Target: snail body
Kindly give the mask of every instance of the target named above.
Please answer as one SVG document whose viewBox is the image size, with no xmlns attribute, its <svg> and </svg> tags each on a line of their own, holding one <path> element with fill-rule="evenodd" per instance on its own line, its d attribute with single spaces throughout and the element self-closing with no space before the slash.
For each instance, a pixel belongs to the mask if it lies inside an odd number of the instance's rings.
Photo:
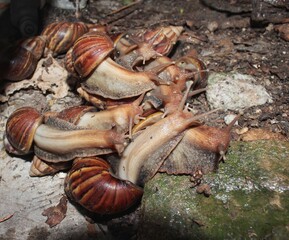
<svg viewBox="0 0 289 240">
<path fill-rule="evenodd" d="M 68 161 L 78 156 L 84 156 L 87 151 L 88 156 L 92 154 L 95 155 L 98 151 L 100 155 L 101 154 L 114 151 L 122 152 L 125 144 L 124 135 L 118 133 L 114 130 L 83 129 L 79 128 L 64 121 L 61 121 L 56 118 L 51 118 L 44 124 L 40 125 L 35 133 L 34 138 L 34 143 L 37 148 L 48 153 L 56 155 L 63 156 L 63 161 Z M 45 155 L 38 156 L 44 160 L 53 162 L 56 160 L 45 157 L 47 156 Z M 91 152 L 88 150 L 95 150 L 96 150 Z M 57 161 L 62 161 L 58 159 Z M 104 152 L 101 150 L 105 150 Z"/>
<path fill-rule="evenodd" d="M 132 143 L 130 143 L 123 153 L 119 167 L 119 174 L 122 179 L 126 179 L 134 183 L 142 184 L 155 174 L 161 164 L 171 151 L 181 139 L 184 131 L 190 126 L 200 124 L 196 121 L 199 116 L 193 116 L 190 112 L 176 111 L 176 112 L 168 116 L 148 127 L 137 136 Z M 147 168 L 151 168 L 151 164 L 156 171 L 147 171 L 149 172 L 148 176 L 140 176 L 140 170 L 144 171 L 144 167 L 145 163 Z M 141 148 L 138 146 L 144 146 Z"/>
<path fill-rule="evenodd" d="M 161 172 L 165 172 L 169 174 L 188 174 L 193 175 L 195 172 L 200 171 L 205 174 L 216 170 L 217 169 L 221 158 L 223 158 L 229 146 L 230 140 L 230 134 L 232 127 L 235 123 L 239 117 L 239 115 L 225 128 L 220 128 L 204 125 L 202 125 L 190 128 L 185 131 L 184 136 L 176 148 L 175 148 L 164 162 L 164 163 L 160 169 Z"/>
</svg>

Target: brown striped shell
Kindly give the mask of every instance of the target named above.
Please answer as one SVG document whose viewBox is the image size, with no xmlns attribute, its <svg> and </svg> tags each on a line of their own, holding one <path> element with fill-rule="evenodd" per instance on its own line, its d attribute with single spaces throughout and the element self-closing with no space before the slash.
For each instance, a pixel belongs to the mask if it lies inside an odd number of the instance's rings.
<svg viewBox="0 0 289 240">
<path fill-rule="evenodd" d="M 46 45 L 46 37 L 44 36 L 36 36 L 24 40 L 20 42 L 20 46 L 26 49 L 32 53 L 38 61 L 42 56 Z"/>
<path fill-rule="evenodd" d="M 206 66 L 204 62 L 197 58 L 192 56 L 183 56 L 176 61 L 176 65 L 181 68 L 185 70 L 194 73 L 195 71 L 194 80 L 194 89 L 197 89 L 206 87 L 207 83 L 208 74 Z"/>
<path fill-rule="evenodd" d="M 143 37 L 141 32 L 140 34 L 139 32 L 139 37 L 143 38 L 143 42 L 151 44 L 156 52 L 157 52 L 162 55 L 166 55 L 169 54 L 173 46 L 176 42 L 178 38 L 183 30 L 183 27 L 179 26 L 166 26 L 168 27 L 163 27 L 152 30 L 147 30 L 143 33 Z"/>
<path fill-rule="evenodd" d="M 12 147 L 22 154 L 26 154 L 30 151 L 33 141 L 36 130 L 42 122 L 43 118 L 41 114 L 35 109 L 31 107 L 22 107 L 13 112 L 8 119 L 6 125 L 6 137 Z"/>
<path fill-rule="evenodd" d="M 52 52 L 54 56 L 65 53 L 69 50 L 77 39 L 84 34 L 89 30 L 85 23 L 79 22 L 56 22 L 46 26 L 41 35 L 47 37 L 47 48 Z"/>
<path fill-rule="evenodd" d="M 74 106 L 63 110 L 56 115 L 57 118 L 66 121 L 75 125 L 77 125 L 77 124 L 79 120 L 85 113 L 89 112 L 93 112 L 97 111 L 95 107 L 91 106 L 82 105 L 80 106 Z"/>
<path fill-rule="evenodd" d="M 81 77 L 85 77 L 92 73 L 92 72 L 114 49 L 112 40 L 106 34 L 99 32 L 94 32 L 92 33 L 88 33 L 79 38 L 75 43 L 73 47 L 72 54 L 72 60 L 74 64 L 75 69 Z"/>
<path fill-rule="evenodd" d="M 29 174 L 31 177 L 39 177 L 43 176 L 52 175 L 62 170 L 65 170 L 70 168 L 71 166 L 71 162 L 65 162 L 53 163 L 42 160 L 36 156 L 34 156 L 32 162 L 30 169 Z"/>
<path fill-rule="evenodd" d="M 66 69 L 72 76 L 77 77 L 78 75 L 79 74 L 75 71 L 74 64 L 74 63 L 72 59 L 72 52 L 73 48 L 70 48 L 66 54 L 65 57 L 65 67 Z"/>
<path fill-rule="evenodd" d="M 31 77 L 31 76 L 34 72 L 37 66 L 37 62 L 38 62 L 34 55 L 28 50 L 22 47 L 18 46 L 19 47 L 12 47 L 3 52 L 2 53 L 0 57 L 0 66 L 2 75 L 0 77 L 12 81 L 20 81 L 27 78 Z"/>
<path fill-rule="evenodd" d="M 137 203 L 141 199 L 143 192 L 141 188 L 128 181 L 121 180 L 112 175 L 110 171 L 110 167 L 108 163 L 102 159 L 97 157 L 91 157 L 87 158 L 80 158 L 75 160 L 72 168 L 67 175 L 65 182 L 65 190 L 67 194 L 71 199 L 90 211 L 96 213 L 103 215 L 106 214 L 114 214 L 122 212 L 128 209 Z"/>
</svg>

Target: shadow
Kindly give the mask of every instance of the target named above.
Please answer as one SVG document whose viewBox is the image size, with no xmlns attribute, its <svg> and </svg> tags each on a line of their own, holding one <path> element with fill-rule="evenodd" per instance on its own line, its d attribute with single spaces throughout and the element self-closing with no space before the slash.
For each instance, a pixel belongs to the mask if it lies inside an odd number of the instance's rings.
<svg viewBox="0 0 289 240">
<path fill-rule="evenodd" d="M 10 8 L 7 8 L 0 16 L 0 41 L 1 45 L 0 46 L 0 50 L 7 46 L 7 45 L 12 43 L 16 41 L 17 39 L 21 38 L 21 34 L 20 33 L 12 24 L 10 18 Z"/>
</svg>

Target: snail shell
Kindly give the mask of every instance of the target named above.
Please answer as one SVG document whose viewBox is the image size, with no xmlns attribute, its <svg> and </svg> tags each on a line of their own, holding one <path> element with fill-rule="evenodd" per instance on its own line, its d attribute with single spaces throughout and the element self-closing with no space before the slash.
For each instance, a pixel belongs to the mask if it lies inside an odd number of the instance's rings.
<svg viewBox="0 0 289 240">
<path fill-rule="evenodd" d="M 25 48 L 26 49 L 32 53 L 38 61 L 42 57 L 46 44 L 46 37 L 44 36 L 36 36 L 24 40 L 20 42 L 21 47 Z"/>
<path fill-rule="evenodd" d="M 168 27 L 163 27 L 152 30 L 148 30 L 144 33 L 142 38 L 143 38 L 145 42 L 150 43 L 153 47 L 155 51 L 162 55 L 166 55 L 169 54 L 172 49 L 173 46 L 182 32 L 184 28 L 181 26 L 166 26 Z M 141 36 L 141 32 L 139 35 Z"/>
<path fill-rule="evenodd" d="M 0 58 L 0 66 L 2 74 L 0 77 L 2 77 L 5 79 L 12 81 L 20 81 L 24 79 L 29 78 L 34 72 L 37 66 L 38 61 L 34 55 L 28 50 L 20 46 L 16 47 L 15 48 L 14 46 L 7 49 L 1 54 Z"/>
<path fill-rule="evenodd" d="M 79 22 L 56 22 L 46 26 L 41 35 L 47 37 L 47 48 L 52 52 L 54 56 L 65 53 L 69 50 L 77 39 L 84 34 L 89 30 L 85 23 Z"/>
<path fill-rule="evenodd" d="M 137 203 L 141 199 L 143 192 L 141 188 L 128 181 L 118 179 L 112 175 L 109 164 L 101 158 L 95 157 L 91 157 L 89 158 L 80 158 L 74 161 L 72 169 L 69 172 L 65 181 L 65 192 L 71 199 L 78 203 L 89 211 L 104 215 L 105 214 L 114 214 L 122 212 L 128 209 Z"/>
<path fill-rule="evenodd" d="M 71 162 L 65 162 L 53 163 L 42 160 L 36 156 L 34 156 L 33 159 L 30 169 L 29 174 L 32 177 L 39 177 L 43 176 L 52 175 L 62 170 L 65 170 L 70 168 L 71 166 Z"/>
<path fill-rule="evenodd" d="M 6 137 L 9 142 L 13 148 L 19 152 L 19 154 L 26 154 L 30 151 L 33 141 L 35 133 L 37 129 L 41 124 L 43 120 L 43 118 L 39 112 L 35 109 L 31 107 L 24 107 L 17 110 L 11 114 L 7 121 L 6 126 Z M 9 151 L 9 149 L 6 150 Z"/>
<path fill-rule="evenodd" d="M 76 72 L 82 77 L 86 77 L 113 51 L 113 43 L 109 36 L 103 33 L 99 32 L 89 33 L 84 35 L 77 40 L 74 45 L 72 51 L 71 55 L 72 57 L 71 61 L 73 62 Z"/>
<path fill-rule="evenodd" d="M 190 72 L 195 73 L 194 76 L 194 89 L 198 89 L 203 88 L 207 86 L 207 81 L 208 75 L 207 68 L 204 62 L 197 58 L 192 56 L 183 56 L 176 61 L 176 65 L 185 70 L 187 70 Z"/>
</svg>

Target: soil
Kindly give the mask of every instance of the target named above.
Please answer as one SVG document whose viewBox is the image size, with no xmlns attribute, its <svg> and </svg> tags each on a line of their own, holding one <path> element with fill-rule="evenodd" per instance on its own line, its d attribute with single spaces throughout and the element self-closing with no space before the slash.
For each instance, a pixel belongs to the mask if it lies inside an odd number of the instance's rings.
<svg viewBox="0 0 289 240">
<path fill-rule="evenodd" d="M 133 29 L 152 28 L 159 26 L 176 25 L 181 25 L 185 27 L 186 36 L 178 45 L 176 49 L 169 57 L 175 58 L 187 54 L 193 54 L 199 57 L 206 65 L 210 72 L 225 72 L 236 71 L 240 73 L 252 75 L 257 80 L 257 84 L 263 85 L 271 96 L 273 101 L 264 105 L 246 109 L 241 117 L 237 128 L 242 129 L 246 128 L 265 129 L 271 132 L 280 133 L 285 137 L 289 138 L 289 43 L 281 32 L 276 31 L 276 27 L 285 25 L 289 18 L 288 9 L 289 7 L 285 1 L 284 5 L 278 8 L 272 7 L 273 12 L 280 13 L 280 19 L 270 19 L 270 14 L 258 22 L 253 16 L 250 1 L 199 1 L 195 0 L 179 1 L 155 1 L 151 0 L 145 1 L 140 1 L 136 4 L 122 11 L 117 11 L 123 7 L 133 2 L 129 0 L 94 0 L 90 0 L 88 6 L 77 14 L 74 10 L 57 9 L 47 5 L 42 9 L 41 22 L 42 27 L 52 22 L 64 20 L 69 21 L 80 21 L 105 24 L 109 26 L 109 31 L 117 33 L 129 31 Z M 135 214 L 116 219 L 114 223 L 128 224 L 121 229 L 108 222 L 108 227 L 113 230 L 114 234 L 123 234 L 120 232 L 126 230 L 133 233 L 135 218 L 140 214 L 137 210 Z M 193 108 L 199 109 L 204 112 L 210 109 L 203 93 L 192 102 Z M 224 125 L 223 119 L 229 112 L 222 112 L 212 116 L 212 121 L 218 119 L 214 124 Z M 241 3 L 236 7 L 237 2 Z M 127 232 L 122 235 L 127 236 Z"/>
</svg>

